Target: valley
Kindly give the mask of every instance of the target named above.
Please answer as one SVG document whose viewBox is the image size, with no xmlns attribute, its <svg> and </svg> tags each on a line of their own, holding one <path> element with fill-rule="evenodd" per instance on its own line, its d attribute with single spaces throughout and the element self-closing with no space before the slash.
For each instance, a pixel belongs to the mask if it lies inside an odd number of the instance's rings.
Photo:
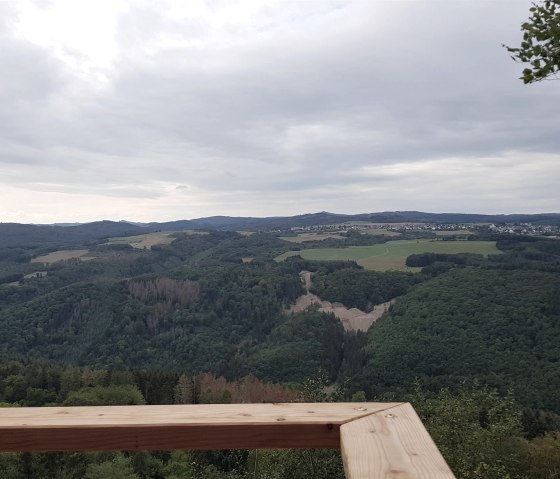
<svg viewBox="0 0 560 479">
<path fill-rule="evenodd" d="M 356 308 L 348 308 L 340 303 L 333 303 L 321 300 L 317 295 L 309 292 L 312 280 L 312 273 L 308 271 L 301 271 L 300 277 L 305 286 L 305 294 L 298 297 L 295 304 L 288 308 L 288 313 L 297 313 L 316 308 L 323 313 L 332 313 L 336 318 L 340 320 L 343 326 L 346 331 L 359 331 L 366 332 L 374 322 L 381 318 L 395 302 L 396 298 L 381 304 L 374 305 L 371 311 L 367 313 Z"/>
<path fill-rule="evenodd" d="M 500 458 L 496 443 L 515 438 L 511 465 L 522 462 L 524 444 L 534 445 L 560 430 L 560 407 L 557 392 L 560 388 L 560 242 L 555 238 L 500 232 L 486 223 L 453 230 L 410 228 L 407 222 L 394 223 L 391 236 L 358 224 L 331 223 L 323 237 L 317 232 L 297 233 L 297 242 L 290 240 L 302 219 L 295 217 L 278 230 L 279 219 L 218 220 L 233 227 L 187 229 L 182 221 L 171 227 L 105 223 L 64 227 L 67 237 L 46 236 L 43 243 L 28 234 L 36 229 L 8 224 L 0 245 L 0 403 L 11 406 L 199 403 L 245 401 L 272 401 L 405 400 L 413 403 L 454 468 L 492 451 Z M 469 428 L 473 446 L 465 451 L 452 446 L 453 431 L 436 424 L 433 410 L 451 424 L 456 419 L 474 421 Z M 487 431 L 477 420 L 490 404 L 509 413 L 488 420 L 503 432 L 483 448 L 475 446 Z M 143 455 L 160 472 L 152 478 L 165 477 L 164 468 L 194 460 L 190 453 L 176 463 L 170 456 Z M 336 471 L 341 471 L 337 456 L 308 453 Z M 22 456 L 0 456 L 0 466 L 20 468 Z M 42 461 L 51 456 L 32 455 L 33 469 L 47 477 Z M 241 479 L 253 457 L 247 452 L 233 477 Z M 276 457 L 286 467 L 299 457 L 288 451 Z M 219 455 L 200 459 L 205 468 L 217 468 Z M 326 220 L 325 215 L 304 218 L 310 223 Z M 96 462 L 86 456 L 81 459 L 84 468 Z M 75 472 L 77 466 L 63 461 L 65 467 Z M 215 478 L 230 474 L 218 468 Z M 525 478 L 513 470 L 510 477 Z M 456 413 L 467 410 L 472 417 Z"/>
</svg>

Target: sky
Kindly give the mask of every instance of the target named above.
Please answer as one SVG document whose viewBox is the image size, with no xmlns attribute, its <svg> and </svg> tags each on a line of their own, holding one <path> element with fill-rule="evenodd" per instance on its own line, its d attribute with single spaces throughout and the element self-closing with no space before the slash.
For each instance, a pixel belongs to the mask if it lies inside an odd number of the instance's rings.
<svg viewBox="0 0 560 479">
<path fill-rule="evenodd" d="M 341 213 L 414 210 L 433 212 L 510 213 L 560 212 L 560 80 L 525 85 L 518 79 L 524 66 L 514 62 L 502 45 L 520 44 L 520 24 L 529 17 L 530 0 L 359 0 L 167 0 L 149 1 L 13 0 L 0 3 L 0 222 L 43 223 L 104 220 L 162 221 L 219 215 L 242 216 L 285 216 L 322 211 Z"/>
</svg>

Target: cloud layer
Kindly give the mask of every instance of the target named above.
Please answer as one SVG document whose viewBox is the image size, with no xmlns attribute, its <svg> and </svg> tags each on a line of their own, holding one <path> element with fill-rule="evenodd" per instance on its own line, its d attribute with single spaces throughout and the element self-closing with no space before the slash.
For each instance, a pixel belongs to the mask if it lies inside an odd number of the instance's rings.
<svg viewBox="0 0 560 479">
<path fill-rule="evenodd" d="M 164 220 L 220 214 L 266 216 L 325 210 L 345 213 L 405 209 L 494 213 L 559 211 L 560 168 L 560 83 L 550 81 L 525 87 L 517 78 L 522 67 L 514 63 L 500 45 L 519 43 L 519 24 L 528 16 L 529 1 L 474 2 L 470 1 L 364 2 L 333 1 L 79 2 L 67 1 L 0 3 L 0 58 L 4 73 L 0 78 L 0 184 L 3 192 L 0 221 L 43 222 L 105 219 Z"/>
</svg>

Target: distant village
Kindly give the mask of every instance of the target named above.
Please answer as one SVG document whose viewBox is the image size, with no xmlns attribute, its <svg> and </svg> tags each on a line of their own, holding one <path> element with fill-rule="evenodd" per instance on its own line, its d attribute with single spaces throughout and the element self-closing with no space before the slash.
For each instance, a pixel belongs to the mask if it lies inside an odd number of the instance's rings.
<svg viewBox="0 0 560 479">
<path fill-rule="evenodd" d="M 498 233 L 538 236 L 543 236 L 560 237 L 560 227 L 551 225 L 535 225 L 531 223 L 512 224 L 506 223 L 504 224 L 491 224 L 487 227 L 492 231 Z"/>
<path fill-rule="evenodd" d="M 502 234 L 556 237 L 560 238 L 560 226 L 526 223 L 481 224 L 465 223 L 376 223 L 354 222 L 353 222 L 326 225 L 319 225 L 296 227 L 292 227 L 291 231 L 295 233 L 312 232 L 339 232 L 353 230 L 358 231 L 377 230 L 394 231 L 392 232 L 414 231 L 453 232 L 459 234 L 472 234 L 481 229 L 486 228 L 492 232 Z"/>
</svg>

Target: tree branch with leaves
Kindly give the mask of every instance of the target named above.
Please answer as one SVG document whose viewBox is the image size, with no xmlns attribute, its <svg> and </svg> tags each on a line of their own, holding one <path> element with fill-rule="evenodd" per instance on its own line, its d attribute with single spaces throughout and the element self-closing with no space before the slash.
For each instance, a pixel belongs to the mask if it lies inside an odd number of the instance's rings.
<svg viewBox="0 0 560 479">
<path fill-rule="evenodd" d="M 555 79 L 560 69 L 560 0 L 544 0 L 541 4 L 534 3 L 530 9 L 531 15 L 528 21 L 522 24 L 523 40 L 519 48 L 504 46 L 515 61 L 529 64 L 524 70 L 520 78 L 526 84 L 546 79 Z"/>
</svg>

